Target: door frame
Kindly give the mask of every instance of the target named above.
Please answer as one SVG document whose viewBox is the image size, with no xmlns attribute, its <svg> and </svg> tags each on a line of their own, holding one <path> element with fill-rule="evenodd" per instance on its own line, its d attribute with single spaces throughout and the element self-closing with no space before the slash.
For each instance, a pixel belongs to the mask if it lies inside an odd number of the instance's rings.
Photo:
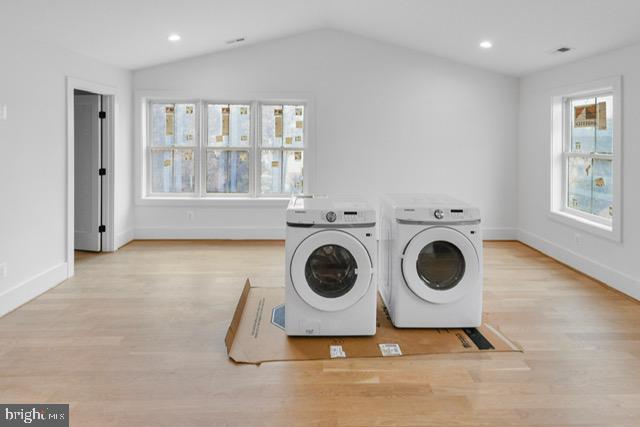
<svg viewBox="0 0 640 427">
<path fill-rule="evenodd" d="M 67 92 L 67 227 L 66 258 L 68 269 L 67 275 L 70 279 L 74 274 L 74 233 L 75 229 L 74 206 L 75 188 L 74 184 L 75 170 L 74 152 L 75 148 L 74 122 L 75 116 L 74 93 L 76 89 L 95 93 L 102 96 L 102 110 L 106 112 L 106 117 L 102 125 L 102 166 L 107 172 L 102 182 L 102 223 L 107 228 L 102 237 L 102 251 L 107 252 L 115 252 L 115 231 L 114 227 L 115 209 L 114 201 L 115 177 L 114 169 L 115 147 L 115 131 L 116 89 L 117 88 L 68 76 L 66 86 Z"/>
</svg>

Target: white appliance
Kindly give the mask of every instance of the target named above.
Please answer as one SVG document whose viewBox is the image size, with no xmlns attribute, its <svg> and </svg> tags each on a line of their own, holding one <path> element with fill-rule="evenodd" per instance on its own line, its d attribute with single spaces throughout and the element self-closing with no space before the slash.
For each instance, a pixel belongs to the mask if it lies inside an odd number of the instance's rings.
<svg viewBox="0 0 640 427">
<path fill-rule="evenodd" d="M 376 276 L 377 242 L 375 233 L 376 211 L 366 200 L 348 196 L 293 196 L 287 209 L 286 257 L 285 325 L 287 335 L 374 335 L 376 330 L 376 305 L 377 289 Z"/>
<path fill-rule="evenodd" d="M 478 327 L 482 320 L 482 291 L 483 285 L 482 242 L 479 209 L 443 195 L 408 194 L 404 195 L 386 195 L 381 197 L 379 263 L 379 277 L 381 293 L 395 327 L 423 327 L 427 328 Z"/>
</svg>

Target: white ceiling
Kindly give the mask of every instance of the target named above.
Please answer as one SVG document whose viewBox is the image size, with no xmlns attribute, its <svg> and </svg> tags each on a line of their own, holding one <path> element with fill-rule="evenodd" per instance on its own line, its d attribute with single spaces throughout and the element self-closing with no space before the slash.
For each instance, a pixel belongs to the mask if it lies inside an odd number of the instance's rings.
<svg viewBox="0 0 640 427">
<path fill-rule="evenodd" d="M 640 41 L 640 1 L 631 0 L 228 0 L 3 0 L 0 4 L 0 30 L 14 37 L 25 37 L 60 46 L 114 65 L 134 69 L 231 48 L 224 41 L 245 36 L 247 41 L 232 47 L 246 45 L 321 28 L 334 28 L 407 47 L 504 73 L 520 75 Z M 575 51 L 561 55 L 548 53 L 559 46 L 571 46 Z M 493 41 L 494 48 L 485 52 L 477 46 L 484 38 Z M 167 41 L 167 35 L 178 32 L 183 40 L 174 44 Z"/>
</svg>

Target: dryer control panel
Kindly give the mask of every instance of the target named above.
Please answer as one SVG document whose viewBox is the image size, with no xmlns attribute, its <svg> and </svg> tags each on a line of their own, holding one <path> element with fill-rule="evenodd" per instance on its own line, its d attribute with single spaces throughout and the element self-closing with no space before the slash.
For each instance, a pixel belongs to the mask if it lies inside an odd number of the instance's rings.
<svg viewBox="0 0 640 427">
<path fill-rule="evenodd" d="M 459 222 L 476 221 L 480 219 L 480 214 L 478 209 L 473 207 L 461 207 L 457 208 L 439 207 L 434 207 L 432 208 L 406 208 L 396 209 L 396 219 L 407 221 L 432 222 Z"/>
</svg>

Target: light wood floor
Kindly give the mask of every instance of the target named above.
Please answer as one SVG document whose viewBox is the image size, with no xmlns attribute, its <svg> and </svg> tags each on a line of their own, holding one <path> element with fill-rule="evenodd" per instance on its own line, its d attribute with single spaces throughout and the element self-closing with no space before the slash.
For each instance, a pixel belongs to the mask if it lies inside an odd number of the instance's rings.
<svg viewBox="0 0 640 427">
<path fill-rule="evenodd" d="M 525 353 L 462 354 L 400 358 L 267 363 L 260 366 L 236 365 L 225 357 L 224 335 L 246 276 L 254 277 L 255 283 L 280 283 L 283 276 L 284 246 L 279 242 L 134 242 L 114 254 L 78 257 L 76 276 L 0 320 L 0 403 L 43 402 L 71 403 L 72 426 L 296 425 L 423 425 L 640 426 L 640 304 L 613 291 L 517 242 L 490 242 L 485 244 L 485 318 L 523 346 Z"/>
</svg>

